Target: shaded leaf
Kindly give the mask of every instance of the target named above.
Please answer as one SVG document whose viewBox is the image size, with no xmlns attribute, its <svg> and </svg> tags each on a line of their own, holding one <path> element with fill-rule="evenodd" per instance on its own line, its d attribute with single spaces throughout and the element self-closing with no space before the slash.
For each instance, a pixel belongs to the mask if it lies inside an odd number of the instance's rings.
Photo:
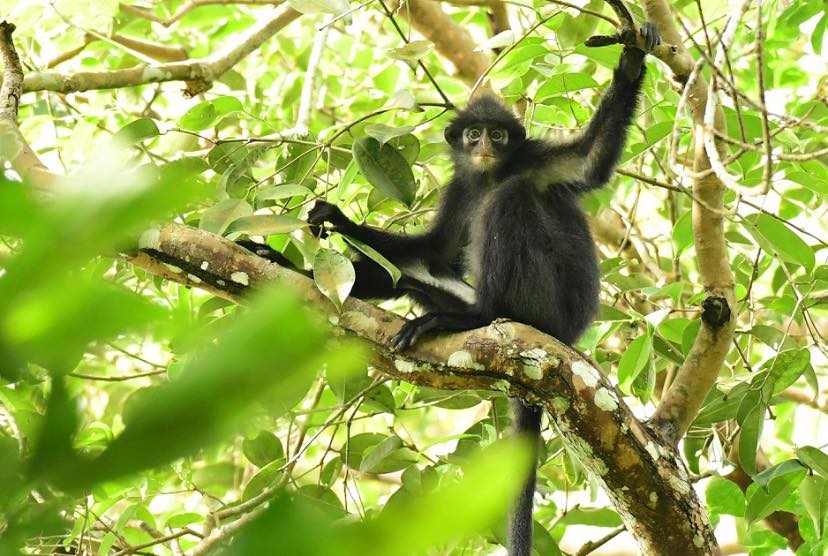
<svg viewBox="0 0 828 556">
<path fill-rule="evenodd" d="M 370 184 L 388 196 L 409 205 L 413 202 L 416 191 L 416 184 L 410 166 L 403 156 L 394 148 L 388 144 L 381 145 L 375 138 L 362 138 L 355 142 L 353 148 L 354 157 L 359 168 Z"/>
</svg>

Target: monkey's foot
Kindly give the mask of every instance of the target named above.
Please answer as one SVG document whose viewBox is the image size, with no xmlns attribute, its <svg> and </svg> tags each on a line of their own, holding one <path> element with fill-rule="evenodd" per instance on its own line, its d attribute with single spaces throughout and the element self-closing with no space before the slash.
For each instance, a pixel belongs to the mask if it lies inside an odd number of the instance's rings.
<svg viewBox="0 0 828 556">
<path fill-rule="evenodd" d="M 392 340 L 392 348 L 396 351 L 401 351 L 406 349 L 416 343 L 422 335 L 431 331 L 438 329 L 440 325 L 438 316 L 434 314 L 427 314 L 420 317 L 406 321 Z"/>
</svg>

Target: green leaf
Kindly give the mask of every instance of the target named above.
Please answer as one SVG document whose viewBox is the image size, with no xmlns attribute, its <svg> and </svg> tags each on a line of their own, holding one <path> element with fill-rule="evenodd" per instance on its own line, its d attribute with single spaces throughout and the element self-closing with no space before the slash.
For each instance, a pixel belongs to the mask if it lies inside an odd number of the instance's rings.
<svg viewBox="0 0 828 556">
<path fill-rule="evenodd" d="M 407 89 L 402 89 L 393 93 L 389 98 L 384 107 L 389 109 L 394 108 L 399 108 L 412 111 L 417 109 L 417 102 L 411 90 Z"/>
<path fill-rule="evenodd" d="M 805 468 L 797 459 L 789 459 L 772 466 L 764 470 L 753 477 L 753 481 L 764 488 L 767 488 L 770 482 L 777 478 L 790 473 L 797 473 Z"/>
<path fill-rule="evenodd" d="M 378 123 L 376 124 L 369 124 L 365 126 L 364 130 L 367 135 L 374 138 L 382 145 L 386 143 L 391 139 L 409 134 L 415 129 L 414 126 L 408 126 L 396 127 Z"/>
<path fill-rule="evenodd" d="M 208 154 L 207 159 L 210 166 L 217 173 L 222 174 L 235 164 L 242 163 L 247 157 L 248 151 L 245 145 L 239 142 L 227 142 L 217 144 Z"/>
<path fill-rule="evenodd" d="M 113 140 L 122 142 L 126 145 L 131 145 L 150 138 L 158 136 L 160 132 L 155 121 L 149 118 L 139 118 L 125 126 L 115 134 Z"/>
<path fill-rule="evenodd" d="M 433 49 L 433 45 L 430 41 L 424 40 L 414 40 L 402 47 L 389 49 L 387 52 L 390 57 L 395 59 L 412 62 L 420 59 L 429 53 Z"/>
<path fill-rule="evenodd" d="M 234 97 L 228 97 L 226 96 L 207 101 L 202 102 L 190 108 L 182 117 L 180 121 L 180 125 L 183 129 L 191 131 L 198 131 L 206 129 L 215 125 L 225 117 L 235 112 L 241 111 L 243 107 L 240 101 Z"/>
<path fill-rule="evenodd" d="M 242 445 L 242 450 L 246 458 L 252 463 L 258 467 L 262 467 L 278 459 L 284 458 L 284 450 L 280 439 L 269 431 L 260 431 L 258 435 L 254 438 L 245 438 Z"/>
<path fill-rule="evenodd" d="M 756 474 L 756 456 L 759 441 L 764 426 L 765 412 L 766 407 L 760 404 L 754 406 L 747 414 L 742 423 L 738 441 L 739 449 L 739 458 L 741 467 L 747 474 L 752 475 Z"/>
<path fill-rule="evenodd" d="M 713 478 L 708 484 L 705 493 L 705 499 L 710 512 L 717 514 L 724 514 L 742 517 L 745 515 L 746 503 L 744 494 L 737 484 L 729 480 L 721 478 Z"/>
<path fill-rule="evenodd" d="M 288 4 L 297 11 L 308 14 L 319 13 L 326 13 L 332 15 L 339 15 L 349 10 L 348 0 L 288 0 Z"/>
<path fill-rule="evenodd" d="M 227 228 L 227 233 L 238 232 L 245 233 L 251 235 L 256 235 L 267 236 L 267 235 L 288 233 L 309 226 L 306 222 L 294 217 L 285 215 L 265 214 L 259 215 L 243 216 L 233 221 Z"/>
<path fill-rule="evenodd" d="M 497 49 L 509 46 L 515 43 L 515 35 L 513 30 L 507 30 L 499 33 L 484 41 L 475 48 L 474 51 L 480 51 Z"/>
<path fill-rule="evenodd" d="M 828 479 L 828 454 L 813 446 L 804 446 L 796 449 L 796 453 L 800 460 L 814 471 L 824 477 Z"/>
<path fill-rule="evenodd" d="M 688 248 L 693 245 L 692 220 L 691 211 L 686 211 L 677 221 L 672 232 L 672 240 L 676 250 L 676 256 L 680 255 Z"/>
<path fill-rule="evenodd" d="M 377 251 L 367 244 L 351 237 L 343 236 L 347 242 L 357 249 L 369 258 L 378 264 L 390 274 L 392 282 L 395 286 L 401 277 L 401 271 L 392 263 Z"/>
<path fill-rule="evenodd" d="M 337 495 L 330 489 L 323 486 L 322 485 L 307 485 L 300 487 L 297 491 L 297 496 L 310 502 L 312 506 L 334 519 L 343 517 L 346 513 L 342 504 Z"/>
<path fill-rule="evenodd" d="M 817 532 L 818 539 L 824 538 L 826 519 L 828 516 L 828 481 L 823 477 L 814 475 L 810 475 L 805 477 L 799 485 L 799 491 L 802 502 L 814 522 Z"/>
<path fill-rule="evenodd" d="M 783 261 L 804 266 L 809 272 L 813 269 L 815 262 L 815 257 L 813 249 L 783 223 L 767 214 L 762 213 L 745 220 L 748 230 L 762 247 L 777 254 Z"/>
<path fill-rule="evenodd" d="M 363 472 L 381 474 L 395 472 L 406 468 L 415 463 L 419 455 L 415 452 L 402 446 L 402 441 L 396 436 L 390 436 L 375 446 L 364 450 L 359 468 Z"/>
<path fill-rule="evenodd" d="M 745 519 L 751 524 L 769 515 L 781 507 L 786 500 L 794 491 L 806 473 L 804 469 L 798 472 L 786 474 L 771 481 L 766 490 L 757 485 L 749 487 L 747 497 L 747 504 L 745 512 Z"/>
<path fill-rule="evenodd" d="M 185 527 L 194 523 L 198 523 L 204 520 L 203 515 L 193 512 L 184 512 L 171 515 L 166 522 L 166 528 L 175 529 Z"/>
<path fill-rule="evenodd" d="M 629 392 L 633 382 L 648 362 L 652 351 L 652 339 L 649 333 L 636 338 L 632 341 L 624 352 L 619 363 L 617 375 L 621 388 L 625 391 Z"/>
<path fill-rule="evenodd" d="M 295 196 L 306 196 L 313 193 L 309 188 L 298 184 L 283 184 L 259 190 L 256 194 L 256 201 L 271 200 L 278 200 L 288 198 Z"/>
<path fill-rule="evenodd" d="M 545 80 L 544 84 L 540 87 L 535 95 L 536 102 L 541 102 L 550 97 L 565 94 L 579 90 L 598 87 L 598 84 L 591 75 L 581 73 L 566 73 L 554 75 Z"/>
<path fill-rule="evenodd" d="M 245 486 L 242 497 L 243 501 L 249 500 L 259 494 L 267 488 L 274 486 L 283 475 L 284 471 L 281 469 L 285 463 L 284 458 L 279 458 L 265 465 L 253 475 Z"/>
<path fill-rule="evenodd" d="M 321 292 L 333 302 L 339 311 L 344 301 L 349 295 L 355 281 L 355 272 L 351 261 L 336 250 L 324 248 L 320 248 L 316 253 L 313 264 L 313 275 L 315 283 Z"/>
<path fill-rule="evenodd" d="M 341 456 L 345 465 L 352 469 L 360 470 L 362 460 L 367 450 L 379 444 L 389 437 L 385 435 L 377 433 L 361 433 L 348 438 L 344 452 Z"/>
<path fill-rule="evenodd" d="M 403 156 L 393 147 L 387 143 L 382 145 L 374 138 L 363 138 L 355 141 L 353 148 L 354 158 L 360 170 L 370 184 L 388 196 L 398 200 L 410 206 L 414 199 L 416 191 L 416 184 L 410 166 Z"/>
<path fill-rule="evenodd" d="M 331 487 L 333 484 L 340 476 L 343 466 L 341 457 L 337 455 L 326 463 L 320 473 L 320 483 L 322 486 Z"/>
<path fill-rule="evenodd" d="M 247 202 L 242 199 L 226 199 L 209 208 L 203 214 L 199 222 L 199 228 L 206 231 L 219 235 L 223 235 L 230 225 L 232 223 L 240 218 L 252 215 L 254 210 Z"/>
<path fill-rule="evenodd" d="M 408 163 L 409 165 L 413 165 L 416 161 L 420 152 L 420 142 L 413 134 L 408 134 L 397 137 L 391 139 L 388 143 L 398 151 Z"/>
<path fill-rule="evenodd" d="M 773 380 L 773 393 L 776 394 L 781 392 L 796 382 L 810 364 L 810 353 L 808 349 L 802 349 L 800 350 L 790 350 L 779 353 L 777 357 L 763 365 L 763 369 L 767 369 L 770 374 L 770 379 Z"/>
<path fill-rule="evenodd" d="M 540 44 L 527 44 L 516 48 L 507 54 L 498 64 L 499 71 L 502 72 L 512 69 L 524 63 L 532 60 L 538 57 L 544 56 L 550 52 L 546 47 Z"/>
<path fill-rule="evenodd" d="M 561 518 L 560 523 L 567 525 L 587 525 L 597 527 L 616 527 L 622 524 L 620 517 L 614 510 L 607 508 L 595 508 L 581 507 L 572 509 Z"/>
</svg>

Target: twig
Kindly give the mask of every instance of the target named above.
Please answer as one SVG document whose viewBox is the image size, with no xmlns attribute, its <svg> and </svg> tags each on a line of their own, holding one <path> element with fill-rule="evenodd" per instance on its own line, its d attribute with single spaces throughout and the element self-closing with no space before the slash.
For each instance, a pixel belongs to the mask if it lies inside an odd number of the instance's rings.
<svg viewBox="0 0 828 556">
<path fill-rule="evenodd" d="M 763 55 L 764 45 L 764 31 L 762 19 L 762 4 L 760 3 L 757 8 L 756 48 L 757 52 L 757 69 L 759 93 L 759 98 L 763 139 L 765 155 L 765 161 L 763 172 L 763 181 L 762 194 L 767 194 L 770 190 L 773 171 L 772 149 L 765 96 L 764 67 L 764 59 Z"/>
<path fill-rule="evenodd" d="M 452 107 L 454 106 L 434 78 L 422 60 L 418 60 L 417 64 L 423 71 L 427 78 L 434 87 L 447 106 Z M 398 34 L 407 45 L 410 41 L 397 22 L 393 14 L 385 4 L 384 0 L 378 0 L 383 10 Z"/>
<path fill-rule="evenodd" d="M 120 382 L 164 374 L 168 371 L 164 370 L 157 370 L 143 373 L 137 373 L 129 375 L 111 376 L 100 376 L 90 375 L 74 372 L 67 375 L 75 378 L 108 382 Z"/>
<path fill-rule="evenodd" d="M 599 548 L 626 530 L 625 526 L 622 525 L 617 527 L 603 537 L 594 541 L 590 541 L 583 545 L 576 554 L 576 556 L 586 556 Z"/>
</svg>

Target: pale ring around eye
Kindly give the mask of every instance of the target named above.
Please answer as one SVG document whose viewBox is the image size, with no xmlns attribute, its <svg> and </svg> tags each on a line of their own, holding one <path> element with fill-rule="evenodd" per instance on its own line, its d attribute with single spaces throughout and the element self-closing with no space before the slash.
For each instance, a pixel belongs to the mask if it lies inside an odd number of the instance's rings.
<svg viewBox="0 0 828 556">
<path fill-rule="evenodd" d="M 468 132 L 468 136 L 470 140 L 476 140 L 480 138 L 480 132 L 477 130 L 471 130 Z"/>
</svg>

